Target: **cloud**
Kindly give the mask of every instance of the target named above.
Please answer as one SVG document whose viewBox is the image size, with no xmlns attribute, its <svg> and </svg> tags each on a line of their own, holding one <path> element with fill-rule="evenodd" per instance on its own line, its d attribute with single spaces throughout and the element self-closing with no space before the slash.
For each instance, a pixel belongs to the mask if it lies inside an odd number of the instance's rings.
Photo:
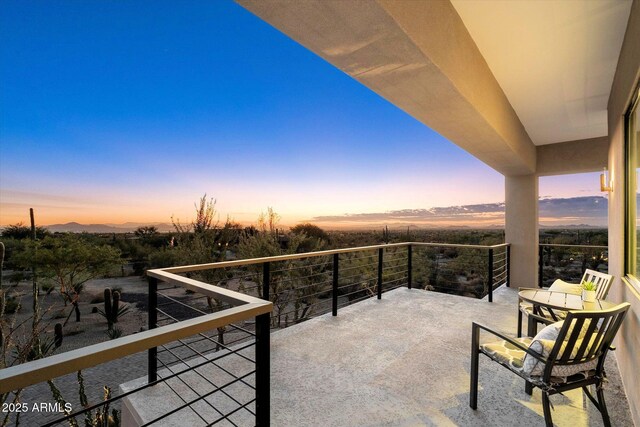
<svg viewBox="0 0 640 427">
<path fill-rule="evenodd" d="M 505 203 L 488 203 L 483 204 L 437 207 L 426 209 L 407 209 L 373 213 L 362 213 L 337 215 L 319 216 L 312 218 L 313 222 L 347 225 L 365 225 L 389 223 L 400 225 L 420 225 L 424 226 L 453 225 L 503 225 L 504 221 Z M 539 200 L 539 216 L 542 223 L 547 222 L 555 224 L 573 224 L 606 225 L 608 200 L 601 196 L 590 196 L 586 197 L 543 199 Z"/>
<path fill-rule="evenodd" d="M 59 203 L 66 203 L 81 204 L 86 203 L 86 200 L 80 197 L 61 196 L 59 195 L 47 194 L 13 190 L 2 188 L 0 188 L 0 193 L 2 196 L 3 201 L 10 200 L 14 202 L 19 202 L 28 201 L 26 202 L 36 201 L 43 202 L 43 201 Z"/>
<path fill-rule="evenodd" d="M 608 214 L 608 201 L 605 197 L 599 196 L 586 196 L 584 197 L 564 198 L 540 200 L 539 205 L 539 215 L 542 217 L 565 218 L 600 219 L 606 219 Z"/>
<path fill-rule="evenodd" d="M 493 203 L 489 204 L 483 204 L 445 207 L 438 207 L 427 209 L 410 209 L 396 210 L 379 213 L 367 213 L 319 216 L 313 218 L 314 221 L 338 221 L 342 220 L 353 221 L 365 220 L 363 221 L 380 220 L 422 220 L 449 219 L 459 217 L 471 217 L 479 215 L 496 214 L 504 214 L 504 203 Z"/>
</svg>

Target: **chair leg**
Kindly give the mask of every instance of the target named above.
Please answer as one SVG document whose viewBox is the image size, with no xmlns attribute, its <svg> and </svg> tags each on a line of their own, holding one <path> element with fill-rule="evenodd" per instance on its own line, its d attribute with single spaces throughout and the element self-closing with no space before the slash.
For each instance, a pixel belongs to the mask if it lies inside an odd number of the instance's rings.
<svg viewBox="0 0 640 427">
<path fill-rule="evenodd" d="M 594 399 L 594 398 L 591 394 L 587 386 L 582 386 L 583 392 L 594 405 L 600 412 L 600 405 L 598 401 Z"/>
<path fill-rule="evenodd" d="M 548 394 L 546 392 L 542 391 L 542 402 L 546 427 L 553 427 L 553 425 L 550 405 L 549 398 Z"/>
<path fill-rule="evenodd" d="M 531 316 L 528 316 L 527 323 L 527 336 L 530 337 L 535 337 L 537 333 L 537 323 L 535 319 Z"/>
<path fill-rule="evenodd" d="M 527 336 L 532 337 L 534 337 L 536 334 L 537 325 L 535 319 L 531 316 L 527 316 Z M 530 382 L 526 381 L 525 386 L 525 393 L 532 396 L 533 386 Z"/>
<path fill-rule="evenodd" d="M 597 390 L 597 395 L 600 408 L 599 408 L 602 416 L 605 427 L 611 427 L 611 425 L 608 412 L 606 405 L 604 394 L 604 391 L 601 386 L 597 385 L 596 384 Z"/>
<path fill-rule="evenodd" d="M 518 307 L 518 315 L 517 332 L 517 336 L 518 338 L 522 337 L 522 312 Z"/>
<path fill-rule="evenodd" d="M 473 323 L 472 330 L 472 343 L 471 356 L 470 379 L 470 407 L 475 410 L 477 407 L 478 381 L 479 353 L 479 328 Z"/>
<path fill-rule="evenodd" d="M 533 384 L 527 381 L 525 383 L 525 392 L 526 394 L 531 396 L 533 391 Z"/>
</svg>

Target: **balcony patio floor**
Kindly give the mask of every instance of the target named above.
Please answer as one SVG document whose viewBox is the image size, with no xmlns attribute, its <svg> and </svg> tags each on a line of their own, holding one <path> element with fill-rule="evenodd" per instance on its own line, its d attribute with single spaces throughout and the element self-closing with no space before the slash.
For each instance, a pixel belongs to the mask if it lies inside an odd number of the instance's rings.
<svg viewBox="0 0 640 427">
<path fill-rule="evenodd" d="M 279 427 L 334 426 L 525 426 L 544 425 L 540 390 L 535 389 L 532 397 L 524 393 L 524 381 L 501 366 L 480 355 L 480 365 L 478 411 L 469 408 L 469 379 L 471 322 L 476 321 L 511 335 L 515 334 L 517 314 L 517 290 L 502 287 L 494 292 L 494 302 L 420 290 L 397 289 L 384 294 L 382 300 L 371 299 L 340 309 L 337 318 L 327 314 L 271 334 L 271 425 Z M 131 411 L 123 411 L 123 425 L 149 421 L 169 408 L 181 403 L 175 392 L 188 396 L 187 384 L 198 390 L 204 381 L 196 374 L 189 372 L 183 376 L 183 384 L 174 380 L 172 390 L 164 386 L 154 387 L 124 398 Z M 579 389 L 552 397 L 554 423 L 560 426 L 603 426 L 601 415 Z M 613 426 L 633 426 L 615 359 L 609 355 L 607 362 L 608 381 L 605 393 Z M 199 404 L 174 414 L 160 423 L 167 426 L 206 425 L 198 418 L 205 415 L 213 420 L 218 416 L 207 405 Z M 234 414 L 236 425 L 251 425 L 254 420 L 247 412 Z M 201 374 L 222 383 L 218 370 L 203 368 Z M 145 377 L 120 386 L 124 391 L 145 384 Z M 253 398 L 244 387 L 235 396 L 245 403 Z M 229 410 L 221 399 L 211 403 L 225 412 Z M 246 355 L 252 357 L 253 347 L 248 347 Z M 242 368 L 247 372 L 254 368 L 251 364 Z"/>
<path fill-rule="evenodd" d="M 540 391 L 535 388 L 532 397 L 525 394 L 523 380 L 481 355 L 480 366 L 478 411 L 471 410 L 468 405 L 471 322 L 476 321 L 510 334 L 515 333 L 517 290 L 502 287 L 495 292 L 493 302 L 418 290 L 399 289 L 384 294 L 382 300 L 370 299 L 340 310 L 337 317 L 325 315 L 296 326 L 272 334 L 272 426 L 401 426 L 432 425 L 493 426 L 544 425 Z M 559 426 L 602 426 L 601 416 L 579 389 L 565 394 L 552 396 L 554 422 Z M 614 356 L 607 359 L 609 380 L 605 393 L 613 425 L 626 426 L 633 425 Z"/>
</svg>

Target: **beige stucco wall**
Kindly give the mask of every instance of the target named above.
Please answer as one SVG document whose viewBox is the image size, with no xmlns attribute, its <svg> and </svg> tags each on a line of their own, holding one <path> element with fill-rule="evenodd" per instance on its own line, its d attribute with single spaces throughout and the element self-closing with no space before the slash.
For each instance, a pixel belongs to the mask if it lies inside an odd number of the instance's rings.
<svg viewBox="0 0 640 427">
<path fill-rule="evenodd" d="M 597 171 L 607 166 L 607 162 L 609 147 L 609 138 L 606 136 L 603 137 L 538 146 L 537 149 L 537 165 L 536 172 L 538 176 L 543 176 L 582 173 Z"/>
<path fill-rule="evenodd" d="M 640 2 L 634 1 L 608 104 L 608 121 L 610 146 L 608 160 L 614 183 L 614 191 L 609 194 L 609 270 L 616 278 L 609 295 L 612 300 L 619 302 L 628 301 L 632 306 L 623 325 L 616 343 L 617 347 L 615 354 L 619 365 L 635 424 L 640 426 L 640 293 L 630 284 L 620 278 L 624 276 L 624 195 L 624 114 L 630 103 L 632 94 L 640 79 Z"/>
<path fill-rule="evenodd" d="M 519 176 L 505 176 L 505 241 L 511 244 L 511 287 L 532 287 L 537 286 L 538 264 L 538 243 L 539 239 L 538 226 L 538 177 L 534 174 Z"/>
<path fill-rule="evenodd" d="M 606 167 L 609 148 L 609 140 L 607 136 L 603 137 L 538 146 L 536 148 L 537 165 L 535 174 L 520 176 L 505 176 L 505 241 L 512 244 L 511 271 L 511 279 L 516 287 L 534 286 L 537 284 L 538 268 L 539 221 L 538 214 L 538 185 L 540 176 L 582 173 L 596 171 Z"/>
</svg>

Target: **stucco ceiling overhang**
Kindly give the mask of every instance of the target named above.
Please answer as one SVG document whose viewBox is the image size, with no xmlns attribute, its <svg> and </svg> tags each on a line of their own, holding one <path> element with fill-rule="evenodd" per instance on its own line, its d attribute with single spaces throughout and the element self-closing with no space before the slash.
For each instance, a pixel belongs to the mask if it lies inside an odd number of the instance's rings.
<svg viewBox="0 0 640 427">
<path fill-rule="evenodd" d="M 603 136 L 606 132 L 606 104 L 629 11 L 629 1 L 592 0 L 508 1 L 453 1 L 376 0 L 364 1 L 320 0 L 237 0 L 241 5 L 287 35 L 506 176 L 529 174 L 536 171 L 536 145 Z M 514 32 L 518 33 L 512 40 L 502 40 Z M 535 13 L 529 11 L 542 4 Z"/>
<path fill-rule="evenodd" d="M 631 6 L 632 0 L 559 0 L 543 1 L 521 0 L 450 0 L 455 8 L 524 126 L 534 144 L 539 145 L 607 136 L 607 104 Z"/>
</svg>

